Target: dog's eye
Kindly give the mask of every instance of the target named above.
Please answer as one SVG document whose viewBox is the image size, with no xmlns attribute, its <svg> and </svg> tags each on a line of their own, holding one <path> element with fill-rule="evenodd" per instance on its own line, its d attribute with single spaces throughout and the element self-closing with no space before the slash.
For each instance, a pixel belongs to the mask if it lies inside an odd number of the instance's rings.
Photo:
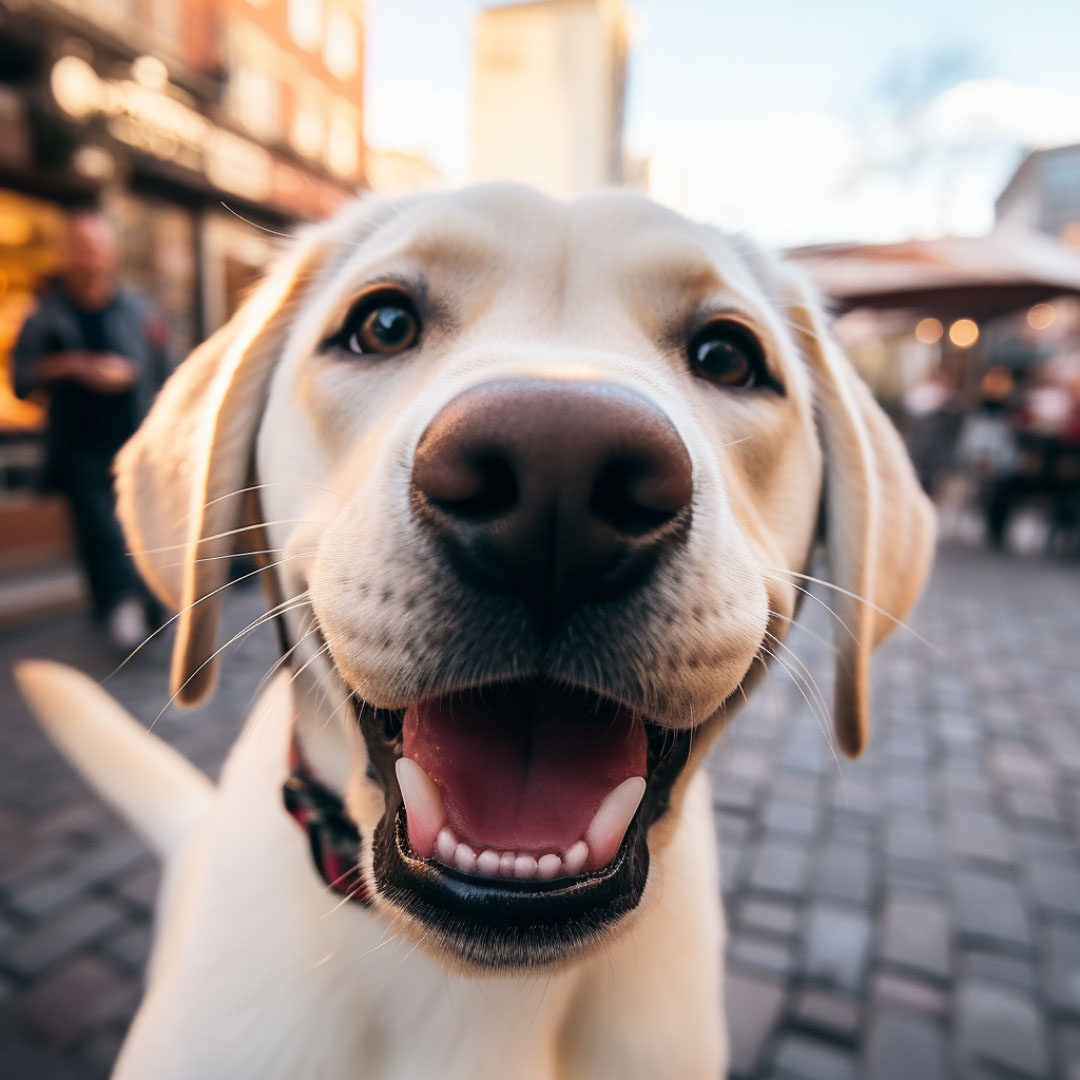
<svg viewBox="0 0 1080 1080">
<path fill-rule="evenodd" d="M 760 344 L 751 332 L 740 324 L 729 321 L 717 321 L 707 325 L 697 332 L 691 340 L 688 351 L 691 368 L 696 375 L 719 385 L 730 387 L 752 387 L 771 383 Z"/>
<path fill-rule="evenodd" d="M 410 348 L 417 342 L 420 332 L 420 320 L 410 299 L 402 293 L 383 293 L 360 300 L 348 315 L 342 328 L 330 341 L 356 355 L 392 355 Z"/>
</svg>

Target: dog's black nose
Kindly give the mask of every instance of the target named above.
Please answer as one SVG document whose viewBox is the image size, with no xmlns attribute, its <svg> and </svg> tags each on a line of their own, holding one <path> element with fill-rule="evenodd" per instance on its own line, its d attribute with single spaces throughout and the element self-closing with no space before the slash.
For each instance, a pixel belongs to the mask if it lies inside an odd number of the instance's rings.
<svg viewBox="0 0 1080 1080">
<path fill-rule="evenodd" d="M 660 409 L 633 391 L 610 384 L 532 379 L 509 379 L 482 384 L 452 399 L 426 428 L 415 453 L 412 474 L 413 496 L 418 512 L 442 537 L 458 570 L 476 586 L 520 596 L 530 607 L 542 632 L 548 633 L 584 601 L 617 594 L 642 578 L 667 543 L 683 533 L 689 521 L 693 486 L 690 456 L 674 426 Z"/>
</svg>

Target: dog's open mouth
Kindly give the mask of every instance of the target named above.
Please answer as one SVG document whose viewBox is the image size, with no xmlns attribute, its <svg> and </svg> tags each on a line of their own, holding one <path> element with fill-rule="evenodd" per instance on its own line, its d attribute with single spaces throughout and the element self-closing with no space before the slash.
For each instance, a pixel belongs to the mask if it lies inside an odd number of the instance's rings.
<svg viewBox="0 0 1080 1080">
<path fill-rule="evenodd" d="M 615 855 L 646 789 L 647 739 L 642 717 L 579 693 L 562 693 L 520 684 L 465 696 L 457 695 L 412 706 L 404 715 L 403 756 L 397 763 L 397 775 L 405 805 L 409 843 L 415 855 L 489 878 L 553 880 L 603 868 Z"/>
<path fill-rule="evenodd" d="M 493 967 L 550 962 L 591 941 L 639 903 L 648 873 L 647 829 L 667 808 L 671 787 L 687 758 L 690 733 L 661 728 L 635 712 L 592 693 L 529 681 L 497 684 L 418 703 L 396 714 L 362 708 L 359 715 L 375 765 L 386 788 L 386 811 L 374 837 L 373 863 L 378 893 L 421 921 L 437 942 L 467 961 Z"/>
</svg>

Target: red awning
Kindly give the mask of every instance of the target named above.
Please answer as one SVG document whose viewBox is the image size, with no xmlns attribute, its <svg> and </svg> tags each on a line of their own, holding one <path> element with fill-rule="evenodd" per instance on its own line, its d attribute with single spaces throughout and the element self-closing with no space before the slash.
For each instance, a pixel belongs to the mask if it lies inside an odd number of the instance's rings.
<svg viewBox="0 0 1080 1080">
<path fill-rule="evenodd" d="M 810 275 L 822 292 L 844 310 L 862 307 L 881 309 L 903 308 L 945 317 L 966 315 L 978 318 L 991 316 L 1064 294 L 1080 294 L 1080 253 L 1045 234 L 1003 229 L 981 238 L 954 237 L 889 244 L 849 245 L 825 245 L 792 250 L 787 255 Z"/>
</svg>

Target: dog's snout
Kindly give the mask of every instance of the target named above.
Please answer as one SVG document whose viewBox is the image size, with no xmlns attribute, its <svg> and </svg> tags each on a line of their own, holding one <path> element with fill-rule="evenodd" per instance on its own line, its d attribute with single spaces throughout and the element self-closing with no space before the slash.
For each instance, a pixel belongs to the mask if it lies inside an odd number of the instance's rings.
<svg viewBox="0 0 1080 1080">
<path fill-rule="evenodd" d="M 693 486 L 691 458 L 674 425 L 658 407 L 634 391 L 611 384 L 513 378 L 487 383 L 466 391 L 449 402 L 426 428 L 415 453 L 412 474 L 414 499 L 422 517 L 443 537 L 460 572 L 479 587 L 518 595 L 528 604 L 542 629 L 549 631 L 585 600 L 620 592 L 641 578 L 668 542 L 681 533 L 689 520 Z"/>
</svg>

